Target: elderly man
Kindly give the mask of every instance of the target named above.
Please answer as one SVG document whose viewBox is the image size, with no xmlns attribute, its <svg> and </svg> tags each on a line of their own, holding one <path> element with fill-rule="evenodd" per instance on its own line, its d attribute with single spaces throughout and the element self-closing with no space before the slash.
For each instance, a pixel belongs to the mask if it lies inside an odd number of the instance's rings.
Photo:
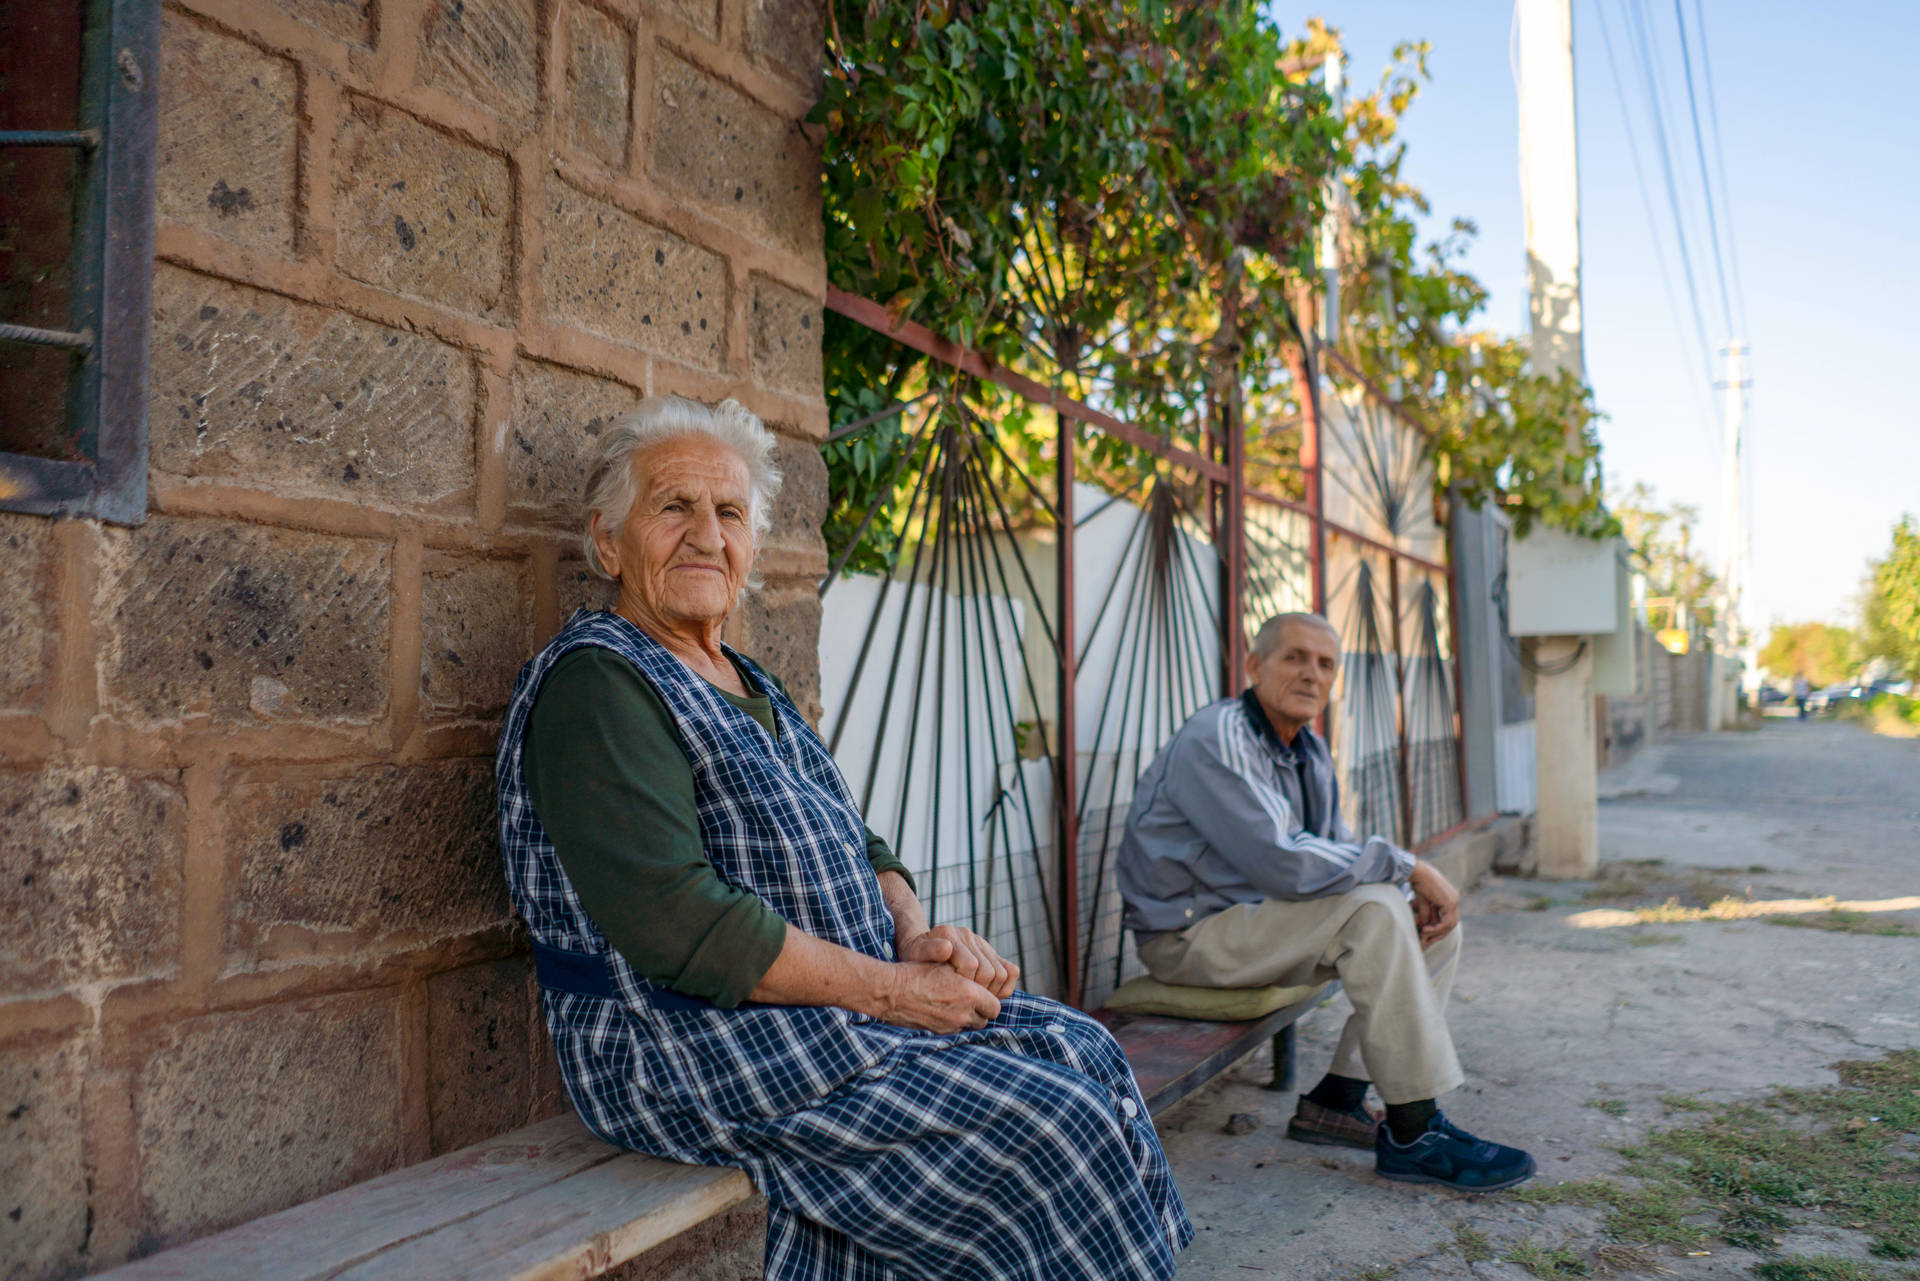
<svg viewBox="0 0 1920 1281">
<path fill-rule="evenodd" d="M 1360 842 L 1343 821 L 1328 748 L 1309 726 L 1326 707 L 1341 656 L 1337 633 L 1323 617 L 1286 613 L 1262 626 L 1248 661 L 1251 686 L 1241 695 L 1200 709 L 1162 750 L 1139 781 L 1119 854 L 1118 879 L 1143 964 L 1162 983 L 1207 987 L 1302 985 L 1339 978 L 1354 1006 L 1326 1077 L 1298 1103 L 1287 1133 L 1298 1140 L 1372 1149 L 1380 1176 L 1483 1192 L 1511 1186 L 1531 1177 L 1535 1167 L 1528 1153 L 1476 1139 L 1448 1122 L 1434 1100 L 1463 1081 L 1443 1013 L 1459 951 L 1459 894 L 1434 867 L 1377 835 Z M 1386 1105 L 1385 1123 L 1363 1103 L 1370 1081 Z"/>
<path fill-rule="evenodd" d="M 1074 1010 L 1015 990 L 1019 972 L 970 929 L 930 926 L 906 869 L 865 825 L 832 758 L 774 677 L 719 639 L 750 573 L 779 481 L 770 434 L 740 405 L 651 399 L 602 434 L 582 507 L 587 563 L 619 586 L 612 611 L 580 611 L 520 674 L 496 758 L 501 837 L 512 898 L 532 937 L 546 1020 L 568 1093 L 586 1124 L 608 1141 L 681 1161 L 744 1168 L 769 1200 L 765 1275 L 778 1281 L 965 1279 L 971 1281 L 1160 1280 L 1193 1235 L 1139 1092 L 1120 1049 L 1099 1024 Z"/>
</svg>

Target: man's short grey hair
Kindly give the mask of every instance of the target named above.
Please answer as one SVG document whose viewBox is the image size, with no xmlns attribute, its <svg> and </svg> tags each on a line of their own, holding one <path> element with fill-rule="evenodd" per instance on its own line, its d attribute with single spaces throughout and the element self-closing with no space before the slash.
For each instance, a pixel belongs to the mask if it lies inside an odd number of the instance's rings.
<svg viewBox="0 0 1920 1281">
<path fill-rule="evenodd" d="M 1264 657 L 1278 647 L 1288 625 L 1301 624 L 1321 628 L 1339 641 L 1339 631 L 1323 616 L 1310 612 L 1290 612 L 1273 616 L 1263 623 L 1253 640 L 1252 653 L 1256 656 Z"/>
<path fill-rule="evenodd" d="M 588 567 L 598 578 L 613 578 L 602 563 L 594 538 L 594 516 L 599 514 L 603 528 L 613 532 L 625 523 L 638 496 L 632 461 L 639 453 L 663 442 L 693 436 L 706 436 L 727 446 L 745 462 L 750 480 L 749 516 L 756 544 L 771 525 L 773 504 L 783 479 L 775 459 L 776 441 L 758 417 L 732 398 L 711 406 L 676 395 L 650 397 L 606 428 L 592 457 L 583 503 L 582 543 Z"/>
</svg>

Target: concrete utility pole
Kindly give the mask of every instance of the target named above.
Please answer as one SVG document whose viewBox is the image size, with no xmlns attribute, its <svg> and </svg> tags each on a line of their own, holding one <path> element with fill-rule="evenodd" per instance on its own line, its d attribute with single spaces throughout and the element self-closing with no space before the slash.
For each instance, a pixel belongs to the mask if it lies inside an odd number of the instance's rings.
<svg viewBox="0 0 1920 1281">
<path fill-rule="evenodd" d="M 1580 297 L 1579 197 L 1570 0 L 1518 0 L 1519 150 L 1526 221 L 1533 367 L 1545 375 L 1564 369 L 1584 378 Z M 1558 879 L 1593 876 L 1598 864 L 1597 807 L 1597 760 L 1592 641 L 1586 636 L 1543 636 L 1535 642 L 1537 844 L 1540 874 Z"/>
<path fill-rule="evenodd" d="M 1747 576 L 1747 529 L 1744 514 L 1744 417 L 1747 383 L 1744 373 L 1745 343 L 1735 339 L 1722 348 L 1725 364 L 1723 423 L 1722 553 L 1719 591 L 1717 599 L 1715 637 L 1709 718 L 1710 728 L 1727 728 L 1737 720 L 1738 708 L 1734 662 Z"/>
</svg>

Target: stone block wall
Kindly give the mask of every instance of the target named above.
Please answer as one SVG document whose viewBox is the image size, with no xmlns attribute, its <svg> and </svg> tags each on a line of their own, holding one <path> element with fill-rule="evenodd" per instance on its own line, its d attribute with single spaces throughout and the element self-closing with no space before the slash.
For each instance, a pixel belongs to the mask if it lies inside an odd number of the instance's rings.
<svg viewBox="0 0 1920 1281">
<path fill-rule="evenodd" d="M 824 505 L 818 142 L 800 122 L 817 93 L 822 0 L 167 0 L 164 30 L 151 404 L 151 517 L 137 529 L 0 515 L 0 1020 L 0 1275 L 13 1280 L 79 1276 L 543 1117 L 564 1107 L 498 864 L 489 759 L 515 671 L 577 604 L 605 597 L 581 564 L 571 516 L 589 446 L 606 421 L 651 392 L 740 398 L 780 432 L 789 485 L 761 564 L 767 587 L 729 628 L 812 703 Z"/>
</svg>

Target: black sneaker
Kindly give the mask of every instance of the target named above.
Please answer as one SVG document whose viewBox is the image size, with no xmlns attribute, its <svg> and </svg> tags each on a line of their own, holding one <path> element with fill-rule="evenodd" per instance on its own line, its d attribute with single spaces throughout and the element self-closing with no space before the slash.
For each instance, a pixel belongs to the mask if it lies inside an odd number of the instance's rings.
<svg viewBox="0 0 1920 1281">
<path fill-rule="evenodd" d="M 1382 1124 L 1375 1135 L 1376 1173 L 1384 1178 L 1404 1182 L 1435 1183 L 1466 1192 L 1489 1192 L 1514 1186 L 1530 1178 L 1537 1170 L 1533 1157 L 1522 1150 L 1480 1140 L 1450 1123 L 1442 1113 L 1435 1113 L 1427 1131 L 1408 1146 L 1395 1143 L 1389 1126 Z"/>
</svg>

